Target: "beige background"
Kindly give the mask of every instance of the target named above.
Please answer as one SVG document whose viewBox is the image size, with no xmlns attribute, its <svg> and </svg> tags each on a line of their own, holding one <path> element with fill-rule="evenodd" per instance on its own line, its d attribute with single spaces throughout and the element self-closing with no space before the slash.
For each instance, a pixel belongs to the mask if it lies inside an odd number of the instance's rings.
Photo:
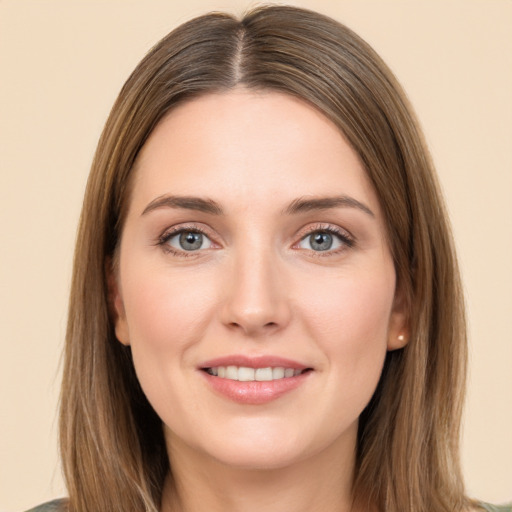
<svg viewBox="0 0 512 512">
<path fill-rule="evenodd" d="M 65 493 L 57 460 L 56 435 L 56 411 L 60 376 L 59 360 L 63 339 L 75 228 L 87 173 L 99 133 L 121 84 L 149 47 L 176 25 L 197 14 L 213 9 L 240 12 L 250 3 L 244 0 L 130 1 L 0 0 L 0 491 L 0 511 L 16 511 Z M 471 336 L 471 381 L 466 411 L 462 457 L 470 495 L 496 502 L 512 499 L 512 13 L 511 0 L 384 1 L 380 0 L 303 0 L 289 3 L 310 7 L 334 16 L 356 30 L 380 52 L 405 86 L 424 126 L 448 201 L 466 284 Z"/>
</svg>

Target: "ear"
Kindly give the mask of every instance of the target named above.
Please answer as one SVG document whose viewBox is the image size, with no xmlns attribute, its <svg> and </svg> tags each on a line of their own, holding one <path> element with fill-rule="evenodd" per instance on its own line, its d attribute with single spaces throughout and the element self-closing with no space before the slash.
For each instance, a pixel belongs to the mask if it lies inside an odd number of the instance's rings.
<svg viewBox="0 0 512 512">
<path fill-rule="evenodd" d="M 390 351 L 402 348 L 409 342 L 409 319 L 407 302 L 402 291 L 397 289 L 390 317 L 388 329 L 388 336 L 387 349 Z"/>
<path fill-rule="evenodd" d="M 108 290 L 108 295 L 110 314 L 113 319 L 116 337 L 124 346 L 130 346 L 129 333 L 126 316 L 119 280 L 119 276 L 118 265 L 114 263 L 110 257 L 106 263 L 106 270 Z"/>
</svg>

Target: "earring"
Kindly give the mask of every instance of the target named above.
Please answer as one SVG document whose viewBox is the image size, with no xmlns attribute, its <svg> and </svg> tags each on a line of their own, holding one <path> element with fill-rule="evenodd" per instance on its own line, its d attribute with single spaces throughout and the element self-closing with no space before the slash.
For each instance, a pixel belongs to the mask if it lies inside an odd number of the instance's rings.
<svg viewBox="0 0 512 512">
<path fill-rule="evenodd" d="M 401 334 L 398 336 L 398 340 L 401 342 L 403 342 L 405 338 L 403 334 Z"/>
</svg>

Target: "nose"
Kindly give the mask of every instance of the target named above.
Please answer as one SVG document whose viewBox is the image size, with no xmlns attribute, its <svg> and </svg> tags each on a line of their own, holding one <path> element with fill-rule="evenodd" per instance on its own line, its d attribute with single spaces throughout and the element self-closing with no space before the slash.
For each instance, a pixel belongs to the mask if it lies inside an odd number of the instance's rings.
<svg viewBox="0 0 512 512">
<path fill-rule="evenodd" d="M 226 285 L 224 292 L 224 301 L 221 310 L 221 322 L 231 330 L 238 331 L 246 336 L 257 337 L 268 335 L 280 331 L 288 325 L 292 316 L 283 274 L 272 255 L 263 251 L 247 251 L 243 254 L 236 256 L 230 271 L 229 281 Z"/>
</svg>

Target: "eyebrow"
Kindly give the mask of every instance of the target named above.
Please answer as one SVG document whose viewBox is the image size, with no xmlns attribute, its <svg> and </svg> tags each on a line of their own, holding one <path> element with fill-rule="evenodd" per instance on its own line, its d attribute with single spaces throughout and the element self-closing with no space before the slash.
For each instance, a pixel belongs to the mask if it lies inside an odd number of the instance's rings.
<svg viewBox="0 0 512 512">
<path fill-rule="evenodd" d="M 319 211 L 342 207 L 349 208 L 355 208 L 362 211 L 372 217 L 376 216 L 369 207 L 352 197 L 342 195 L 344 196 L 322 197 L 302 197 L 295 200 L 284 210 L 284 213 L 289 215 L 313 211 Z"/>
<path fill-rule="evenodd" d="M 375 218 L 375 215 L 368 206 L 353 198 L 348 196 L 334 196 L 332 197 L 304 197 L 298 198 L 291 202 L 283 213 L 287 215 L 298 214 L 313 211 L 318 211 L 342 207 L 349 208 L 356 208 Z M 185 209 L 192 210 L 215 215 L 223 215 L 223 209 L 218 203 L 211 199 L 192 196 L 163 195 L 158 197 L 149 203 L 144 210 L 141 215 L 145 215 L 154 210 L 164 208 Z"/>
<path fill-rule="evenodd" d="M 158 197 L 149 203 L 144 210 L 141 215 L 145 215 L 150 212 L 162 208 L 169 208 L 193 210 L 215 215 L 222 215 L 223 211 L 219 204 L 212 200 L 207 198 L 202 198 L 191 196 L 178 196 L 164 195 Z"/>
</svg>

